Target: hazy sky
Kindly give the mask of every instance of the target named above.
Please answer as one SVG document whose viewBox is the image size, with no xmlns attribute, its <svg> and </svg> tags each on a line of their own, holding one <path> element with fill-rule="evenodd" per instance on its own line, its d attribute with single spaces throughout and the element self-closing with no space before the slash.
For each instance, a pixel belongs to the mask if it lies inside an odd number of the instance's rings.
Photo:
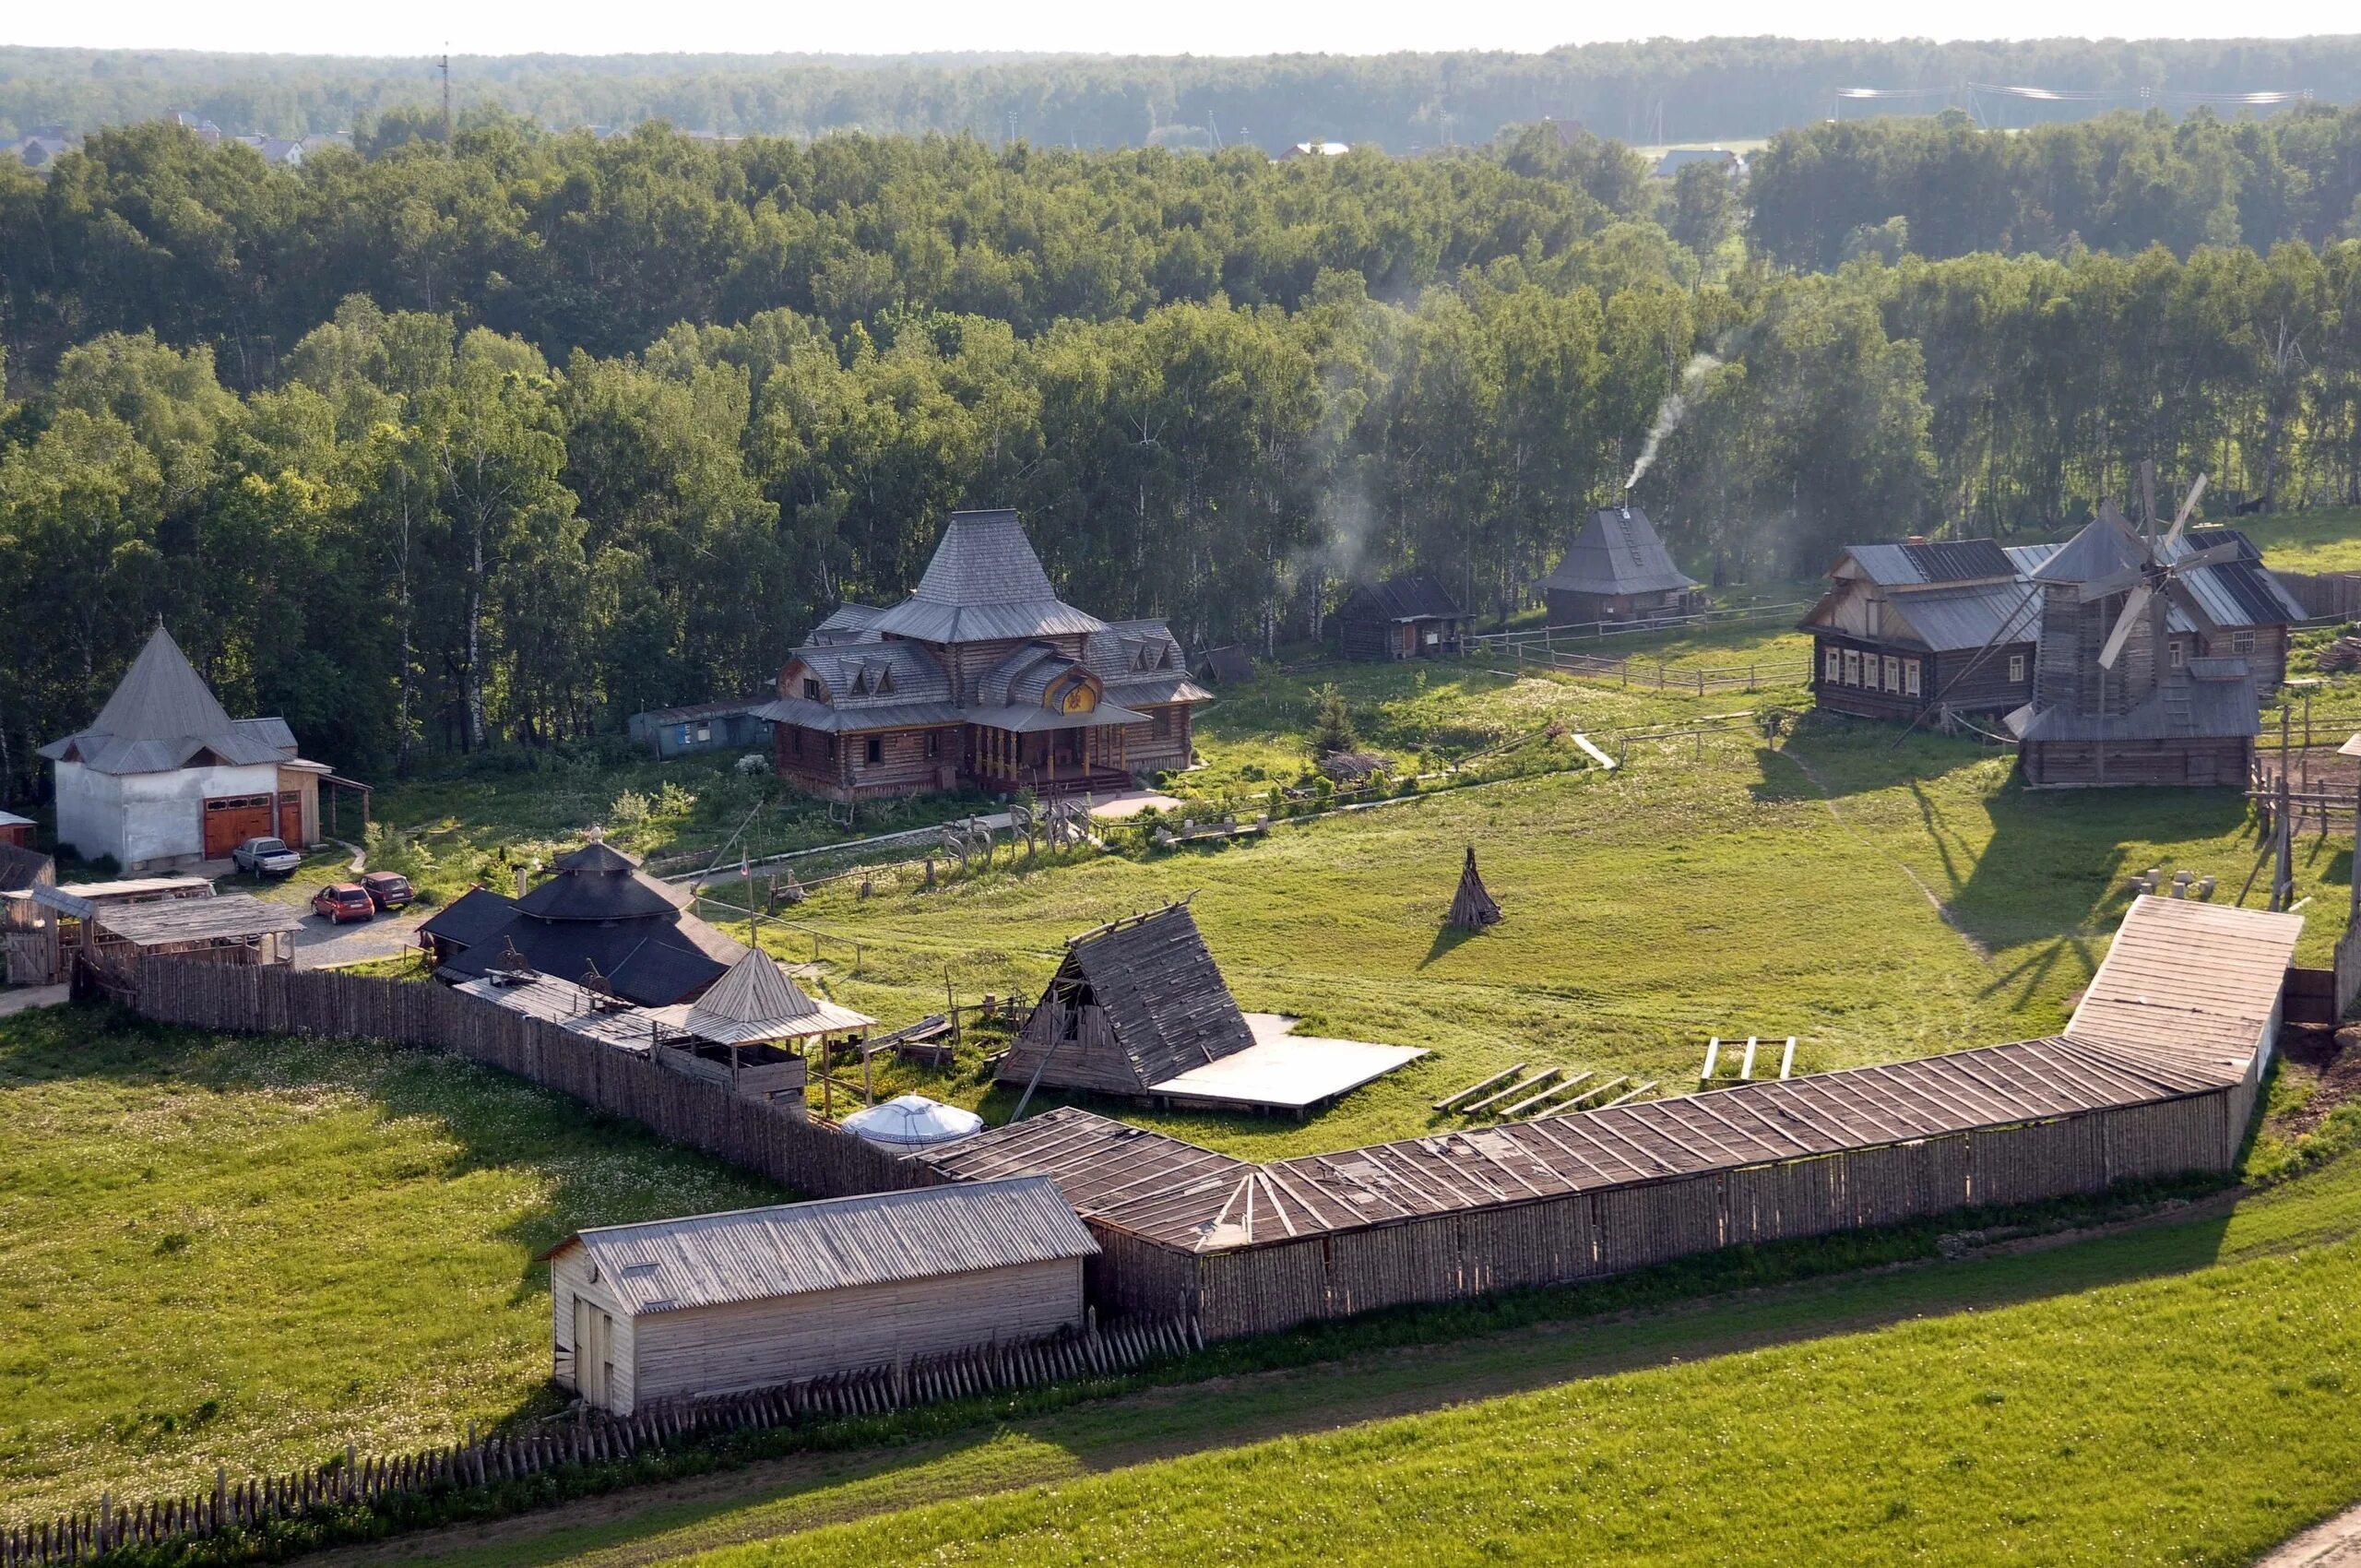
<svg viewBox="0 0 2361 1568">
<path fill-rule="evenodd" d="M 0 43 L 392 54 L 436 53 L 445 42 L 460 53 L 778 51 L 881 53 L 967 49 L 1239 54 L 1304 51 L 1360 53 L 1408 49 L 1489 48 L 1535 51 L 1563 43 L 1655 36 L 1774 33 L 1798 37 L 2147 37 L 2298 34 L 2361 30 L 2361 14 L 2349 0 L 2290 0 L 2257 10 L 2178 0 L 1989 0 L 1971 6 L 1898 6 L 1886 0 L 1806 0 L 1767 6 L 1759 0 L 1700 0 L 1666 7 L 1386 0 L 1308 4 L 1296 0 L 896 0 L 892 4 L 651 4 L 647 0 L 425 0 L 421 3 L 256 6 L 191 0 L 112 0 L 95 5 L 22 4 L 0 7 Z"/>
</svg>

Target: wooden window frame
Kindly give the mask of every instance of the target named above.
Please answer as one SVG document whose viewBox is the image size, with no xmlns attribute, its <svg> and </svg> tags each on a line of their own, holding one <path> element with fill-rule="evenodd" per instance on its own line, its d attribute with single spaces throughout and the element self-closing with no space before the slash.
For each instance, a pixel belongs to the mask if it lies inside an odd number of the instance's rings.
<svg viewBox="0 0 2361 1568">
<path fill-rule="evenodd" d="M 1841 647 L 1832 643 L 1824 646 L 1822 684 L 1842 684 L 1843 657 Z"/>
<path fill-rule="evenodd" d="M 868 766 L 881 765 L 884 760 L 884 737 L 880 734 L 872 733 L 865 737 L 864 754 L 864 764 Z"/>
<path fill-rule="evenodd" d="M 1898 656 L 1888 654 L 1881 656 L 1883 682 L 1882 690 L 1890 695 L 1900 695 L 1902 689 L 1901 660 Z"/>
<path fill-rule="evenodd" d="M 1857 688 L 1861 685 L 1861 666 L 1863 657 L 1859 650 L 1846 647 L 1844 651 L 1844 674 L 1843 684 Z"/>
<path fill-rule="evenodd" d="M 2011 684 L 2023 684 L 2026 679 L 2027 668 L 2026 656 L 2021 652 L 2009 656 L 2009 680 Z"/>
<path fill-rule="evenodd" d="M 1903 659 L 1904 695 L 1916 699 L 1923 695 L 1921 660 L 1912 658 Z"/>
</svg>

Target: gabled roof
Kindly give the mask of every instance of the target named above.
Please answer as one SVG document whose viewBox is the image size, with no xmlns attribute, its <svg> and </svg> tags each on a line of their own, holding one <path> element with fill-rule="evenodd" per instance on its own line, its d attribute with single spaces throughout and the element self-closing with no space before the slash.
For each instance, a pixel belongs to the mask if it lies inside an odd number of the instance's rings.
<svg viewBox="0 0 2361 1568">
<path fill-rule="evenodd" d="M 634 1314 L 752 1301 L 1097 1255 L 1099 1248 L 1049 1178 L 1037 1176 L 862 1195 L 594 1229 L 577 1232 L 541 1255 L 550 1259 L 579 1245 L 596 1266 L 599 1283 Z"/>
<path fill-rule="evenodd" d="M 1437 577 L 1428 572 L 1400 574 L 1377 583 L 1356 586 L 1335 613 L 1340 618 L 1378 619 L 1391 621 L 1414 621 L 1427 619 L 1465 619 L 1465 613 Z"/>
<path fill-rule="evenodd" d="M 1888 617 L 1901 622 L 1921 645 L 1935 652 L 1979 649 L 1989 644 L 2032 643 L 2039 637 L 2041 595 L 2014 578 L 1995 582 L 1930 589 L 1886 601 Z"/>
<path fill-rule="evenodd" d="M 1104 1009 L 1115 1043 L 1137 1071 L 1143 1088 L 1252 1046 L 1253 1037 L 1184 902 L 1114 922 L 1069 941 L 1059 978 L 1086 980 L 1097 1003 Z"/>
<path fill-rule="evenodd" d="M 1059 600 L 1014 510 L 954 512 L 928 568 L 909 599 L 879 615 L 869 627 L 875 634 L 937 643 L 996 640 L 1091 632 L 1104 625 L 1100 621 Z"/>
<path fill-rule="evenodd" d="M 2244 659 L 2192 659 L 2188 670 L 2168 673 L 2156 695 L 2127 713 L 2087 713 L 2059 703 L 2041 709 L 2029 703 L 2005 716 L 2003 722 L 2016 740 L 2038 742 L 2119 742 L 2169 740 L 2224 740 L 2253 737 L 2260 730 L 2260 701 Z"/>
<path fill-rule="evenodd" d="M 2307 619 L 2305 611 L 2263 563 L 2260 550 L 2241 533 L 2227 528 L 2190 528 L 2175 545 L 2159 547 L 2165 560 L 2175 561 L 2226 542 L 2238 546 L 2237 558 L 2182 572 L 2177 579 L 2200 616 L 2214 629 L 2289 624 Z M 2039 583 L 2078 584 L 2125 570 L 2138 563 L 2139 553 L 2130 541 L 2101 517 L 2086 525 L 2064 543 L 2011 547 L 2006 552 L 2019 570 Z M 2175 595 L 2169 604 L 2168 630 L 2186 633 L 2199 629 L 2189 606 Z"/>
<path fill-rule="evenodd" d="M 1843 552 L 1869 581 L 1891 588 L 2012 578 L 2018 570 L 2006 551 L 1990 539 L 1845 546 Z"/>
<path fill-rule="evenodd" d="M 247 766 L 294 760 L 297 746 L 285 723 L 277 718 L 232 720 L 160 623 L 91 725 L 84 731 L 41 747 L 41 754 L 49 759 L 77 762 L 101 773 L 118 775 L 172 771 L 198 761 Z"/>
<path fill-rule="evenodd" d="M 874 640 L 873 624 L 885 612 L 883 609 L 848 601 L 815 626 L 807 639 L 813 644 L 825 646 L 865 639 Z"/>
<path fill-rule="evenodd" d="M 1697 587 L 1696 580 L 1679 571 L 1643 509 L 1608 507 L 1594 510 L 1555 569 L 1536 585 L 1539 588 L 1608 596 L 1667 591 Z"/>
<path fill-rule="evenodd" d="M 54 885 L 55 874 L 53 859 L 48 855 L 12 844 L 0 843 L 0 891 L 24 891 L 39 885 Z"/>
<path fill-rule="evenodd" d="M 949 676 L 924 647 L 904 641 L 860 640 L 799 647 L 790 657 L 790 666 L 801 662 L 825 691 L 827 706 L 846 709 L 920 703 L 950 703 L 953 692 Z M 789 700 L 804 700 L 800 689 L 783 694 Z"/>
</svg>

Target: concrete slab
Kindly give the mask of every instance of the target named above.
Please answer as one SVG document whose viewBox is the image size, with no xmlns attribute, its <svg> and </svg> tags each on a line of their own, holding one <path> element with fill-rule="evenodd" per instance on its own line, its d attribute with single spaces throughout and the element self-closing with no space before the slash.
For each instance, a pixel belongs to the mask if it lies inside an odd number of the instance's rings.
<svg viewBox="0 0 2361 1568">
<path fill-rule="evenodd" d="M 1152 808 L 1161 811 L 1175 809 L 1183 803 L 1180 799 L 1155 790 L 1132 790 L 1094 802 L 1091 811 L 1092 817 L 1114 820 L 1127 819 L 1145 810 Z"/>
<path fill-rule="evenodd" d="M 69 999 L 69 987 L 63 984 L 0 991 L 0 1016 L 6 1016 L 36 1009 L 65 1004 Z"/>
<path fill-rule="evenodd" d="M 1427 1054 L 1422 1049 L 1292 1034 L 1299 1019 L 1278 1015 L 1246 1013 L 1245 1017 L 1257 1043 L 1245 1050 L 1152 1086 L 1152 1092 L 1178 1102 L 1216 1107 L 1267 1109 L 1305 1112 Z"/>
</svg>

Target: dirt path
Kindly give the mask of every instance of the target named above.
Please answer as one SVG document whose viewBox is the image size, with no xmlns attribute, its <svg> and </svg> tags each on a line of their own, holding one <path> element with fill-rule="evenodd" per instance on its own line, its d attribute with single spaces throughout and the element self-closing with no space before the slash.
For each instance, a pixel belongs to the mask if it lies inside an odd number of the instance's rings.
<svg viewBox="0 0 2361 1568">
<path fill-rule="evenodd" d="M 1791 747 L 1781 747 L 1776 754 L 1792 761 L 1820 793 L 1826 810 L 1838 826 L 1879 858 L 1894 867 L 1918 890 L 1944 923 L 1952 930 L 1988 970 L 1994 967 L 1990 948 L 1966 930 L 1945 901 L 1908 865 L 1884 849 L 1853 826 L 1837 808 L 1833 793 L 1809 763 Z"/>
<path fill-rule="evenodd" d="M 784 1456 L 731 1470 L 584 1499 L 510 1519 L 439 1529 L 311 1560 L 336 1568 L 564 1562 L 582 1568 L 638 1568 L 713 1549 L 955 1498 L 978 1497 L 1291 1435 L 1307 1435 L 1659 1365 L 1874 1329 L 1935 1312 L 1992 1305 L 2013 1295 L 1969 1290 L 1975 1300 L 1930 1305 L 1915 1298 L 1870 1308 L 1805 1313 L 1793 1321 L 1706 1326 L 1602 1349 L 1593 1344 L 1602 1325 L 1726 1316 L 1733 1306 L 1828 1292 L 1874 1275 L 1903 1275 L 1957 1266 L 1932 1259 L 1734 1295 L 1705 1297 L 1667 1309 L 1551 1323 L 1451 1345 L 1402 1348 L 1301 1367 L 1163 1387 L 949 1438 L 881 1451 Z M 2245 1193 L 2237 1189 L 2111 1225 L 2000 1241 L 1964 1255 L 1992 1259 L 2168 1225 L 2184 1225 L 2229 1211 Z M 1002 1441 L 1022 1445 L 1022 1459 L 991 1454 Z"/>
<path fill-rule="evenodd" d="M 2356 1507 L 2294 1538 L 2258 1561 L 2254 1568 L 2361 1568 L 2361 1507 Z"/>
</svg>

